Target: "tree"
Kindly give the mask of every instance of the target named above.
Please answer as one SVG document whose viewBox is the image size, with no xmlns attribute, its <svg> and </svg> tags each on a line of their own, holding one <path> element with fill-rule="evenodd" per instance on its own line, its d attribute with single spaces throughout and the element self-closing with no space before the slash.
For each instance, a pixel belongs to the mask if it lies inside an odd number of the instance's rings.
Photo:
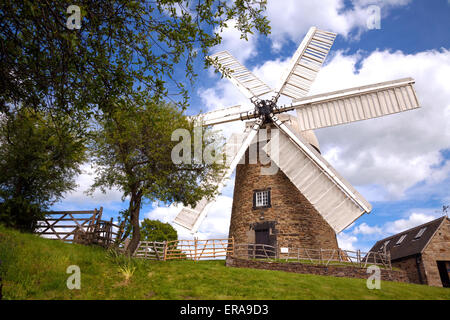
<svg viewBox="0 0 450 320">
<path fill-rule="evenodd" d="M 10 109 L 7 114 L 0 114 L 0 221 L 7 225 L 29 231 L 33 231 L 37 219 L 42 218 L 42 211 L 47 209 L 52 204 L 62 198 L 64 193 L 75 188 L 74 178 L 80 171 L 79 166 L 85 159 L 86 141 L 84 132 L 78 125 L 74 125 L 70 117 L 63 115 L 46 116 L 39 112 L 24 108 L 18 110 Z"/>
<path fill-rule="evenodd" d="M 141 223 L 141 239 L 145 241 L 155 241 L 159 242 L 168 241 L 173 241 L 178 239 L 178 235 L 176 230 L 168 223 L 164 223 L 158 220 L 152 220 L 145 218 Z"/>
<path fill-rule="evenodd" d="M 19 106 L 24 105 L 39 110 L 52 109 L 69 113 L 80 113 L 88 117 L 98 111 L 106 111 L 119 98 L 138 92 L 145 92 L 157 98 L 170 94 L 181 94 L 185 106 L 189 95 L 184 83 L 185 77 L 175 72 L 179 67 L 184 68 L 185 74 L 191 81 L 195 78 L 194 61 L 198 54 L 206 55 L 209 49 L 221 42 L 220 32 L 231 19 L 237 21 L 236 27 L 245 39 L 254 29 L 265 34 L 269 33 L 268 21 L 263 15 L 265 1 L 242 0 L 228 1 L 215 0 L 209 1 L 165 0 L 147 1 L 143 0 L 129 1 L 118 0 L 106 1 L 81 0 L 74 2 L 70 0 L 48 0 L 44 1 L 22 0 L 2 0 L 0 4 L 0 92 L 0 110 L 7 109 L 9 105 Z M 79 7 L 80 29 L 73 28 L 72 20 L 77 18 Z"/>
<path fill-rule="evenodd" d="M 105 193 L 107 188 L 118 187 L 123 193 L 123 199 L 129 196 L 129 206 L 127 214 L 132 230 L 132 238 L 128 247 L 128 254 L 134 252 L 140 240 L 139 215 L 143 200 L 171 203 L 175 202 L 193 206 L 204 196 L 211 198 L 217 191 L 217 183 L 225 168 L 221 163 L 209 161 L 193 161 L 189 163 L 173 161 L 172 152 L 179 141 L 172 141 L 172 133 L 178 129 L 184 129 L 192 136 L 195 129 L 193 123 L 189 121 L 175 105 L 153 100 L 144 95 L 140 95 L 130 99 L 122 99 L 116 103 L 116 108 L 112 111 L 99 122 L 100 127 L 95 134 L 95 143 L 92 147 L 92 159 L 96 167 L 97 176 L 91 190 L 99 188 Z M 207 129 L 202 128 L 203 137 L 201 146 L 201 150 L 216 143 L 220 145 L 222 141 Z M 188 154 L 193 149 L 195 140 L 191 139 L 188 143 Z"/>
</svg>

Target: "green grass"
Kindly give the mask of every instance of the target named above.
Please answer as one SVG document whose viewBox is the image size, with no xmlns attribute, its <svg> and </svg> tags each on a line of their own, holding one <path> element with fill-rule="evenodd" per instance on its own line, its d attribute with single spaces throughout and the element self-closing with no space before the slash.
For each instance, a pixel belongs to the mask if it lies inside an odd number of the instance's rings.
<svg viewBox="0 0 450 320">
<path fill-rule="evenodd" d="M 111 255 L 105 249 L 63 243 L 58 241 L 43 239 L 31 234 L 23 234 L 0 226 L 0 273 L 3 280 L 3 294 L 5 299 L 445 299 L 450 300 L 450 289 L 391 282 L 381 282 L 381 290 L 371 290 L 367 289 L 365 280 L 297 274 L 277 271 L 231 268 L 225 267 L 224 261 L 178 261 L 162 262 L 133 259 Z M 69 275 L 65 271 L 69 265 L 78 265 L 81 270 L 81 290 L 67 290 L 66 282 Z"/>
</svg>

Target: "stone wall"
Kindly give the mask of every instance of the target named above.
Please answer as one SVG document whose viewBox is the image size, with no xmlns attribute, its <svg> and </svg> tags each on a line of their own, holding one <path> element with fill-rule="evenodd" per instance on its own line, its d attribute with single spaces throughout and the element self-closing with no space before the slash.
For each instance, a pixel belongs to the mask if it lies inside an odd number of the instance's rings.
<svg viewBox="0 0 450 320">
<path fill-rule="evenodd" d="M 350 266 L 332 266 L 312 265 L 293 262 L 272 262 L 260 260 L 251 260 L 227 257 L 226 266 L 232 267 L 262 269 L 283 271 L 296 273 L 320 275 L 329 276 L 355 278 L 366 279 L 371 275 L 367 273 L 367 268 L 362 268 Z M 391 270 L 381 269 L 381 280 L 386 281 L 409 282 L 406 272 L 402 270 Z"/>
<path fill-rule="evenodd" d="M 263 165 L 259 162 L 255 164 L 248 164 L 248 150 L 246 156 L 246 164 L 237 165 L 229 237 L 233 237 L 237 243 L 255 243 L 255 227 L 263 223 L 270 225 L 270 245 L 281 247 L 293 246 L 292 247 L 338 249 L 338 245 L 335 232 L 309 202 L 292 183 L 286 175 L 279 169 L 272 175 L 261 175 L 261 169 Z M 271 208 L 253 208 L 253 194 L 255 190 L 270 189 L 271 197 Z"/>
<path fill-rule="evenodd" d="M 427 284 L 433 286 L 438 286 L 442 287 L 442 283 L 437 265 L 437 261 L 450 261 L 450 220 L 448 219 L 444 219 L 441 225 L 436 232 L 434 236 L 425 248 L 422 254 L 422 259 L 424 267 L 427 280 Z"/>
<path fill-rule="evenodd" d="M 426 284 L 427 282 L 425 272 L 423 265 L 421 261 L 420 255 L 415 255 L 400 260 L 392 261 L 392 266 L 400 269 L 406 272 L 407 276 L 408 276 L 409 282 L 419 284 Z M 417 266 L 416 258 L 420 259 L 419 260 L 419 266 Z M 418 267 L 420 271 L 420 275 L 419 277 Z"/>
</svg>

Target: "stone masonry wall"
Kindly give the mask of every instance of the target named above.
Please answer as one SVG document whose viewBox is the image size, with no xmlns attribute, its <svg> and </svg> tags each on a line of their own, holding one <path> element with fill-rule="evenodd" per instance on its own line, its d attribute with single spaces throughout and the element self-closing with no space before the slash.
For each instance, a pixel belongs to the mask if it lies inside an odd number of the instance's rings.
<svg viewBox="0 0 450 320">
<path fill-rule="evenodd" d="M 436 232 L 434 236 L 426 247 L 422 254 L 422 258 L 428 285 L 434 286 L 438 286 L 442 287 L 442 283 L 437 265 L 437 261 L 450 261 L 450 221 L 447 217 L 442 223 L 440 227 Z"/>
<path fill-rule="evenodd" d="M 423 265 L 420 261 L 419 259 L 419 268 L 421 275 L 421 279 L 419 276 L 418 270 L 416 262 L 416 255 L 399 260 L 393 261 L 392 262 L 392 266 L 400 269 L 406 272 L 407 276 L 408 276 L 409 282 L 419 284 L 426 284 L 427 282 L 424 267 L 423 269 Z"/>
<path fill-rule="evenodd" d="M 248 268 L 272 270 L 284 271 L 288 272 L 319 275 L 341 277 L 368 279 L 370 275 L 367 273 L 367 269 L 350 266 L 331 266 L 311 265 L 293 262 L 286 263 L 282 262 L 275 262 L 252 260 L 228 257 L 226 263 L 227 266 L 232 267 Z M 407 276 L 405 271 L 401 270 L 393 270 L 381 269 L 381 280 L 386 281 L 409 282 L 408 276 Z"/>
<path fill-rule="evenodd" d="M 254 236 L 253 225 L 265 222 L 271 226 L 271 239 L 275 239 L 272 245 L 281 247 L 294 246 L 292 247 L 337 249 L 338 245 L 335 232 L 309 202 L 292 183 L 289 179 L 279 168 L 275 175 L 261 175 L 262 163 L 237 165 L 229 237 L 234 237 L 236 243 L 254 243 Z M 271 207 L 253 209 L 253 190 L 263 190 L 268 188 L 271 192 Z M 245 158 L 248 159 L 248 151 Z"/>
</svg>

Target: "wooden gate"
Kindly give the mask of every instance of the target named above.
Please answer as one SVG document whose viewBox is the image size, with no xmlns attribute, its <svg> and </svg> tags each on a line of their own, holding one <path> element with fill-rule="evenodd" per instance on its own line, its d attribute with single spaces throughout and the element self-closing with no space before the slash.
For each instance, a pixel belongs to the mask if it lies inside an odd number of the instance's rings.
<svg viewBox="0 0 450 320">
<path fill-rule="evenodd" d="M 118 234 L 121 227 L 117 225 L 113 224 L 113 218 L 109 221 L 101 220 L 103 211 L 101 206 L 100 210 L 74 211 L 55 211 L 47 212 L 45 218 L 39 221 L 35 233 L 46 238 L 61 240 L 61 241 L 85 244 L 99 244 L 105 246 L 110 246 L 114 241 Z"/>
</svg>

